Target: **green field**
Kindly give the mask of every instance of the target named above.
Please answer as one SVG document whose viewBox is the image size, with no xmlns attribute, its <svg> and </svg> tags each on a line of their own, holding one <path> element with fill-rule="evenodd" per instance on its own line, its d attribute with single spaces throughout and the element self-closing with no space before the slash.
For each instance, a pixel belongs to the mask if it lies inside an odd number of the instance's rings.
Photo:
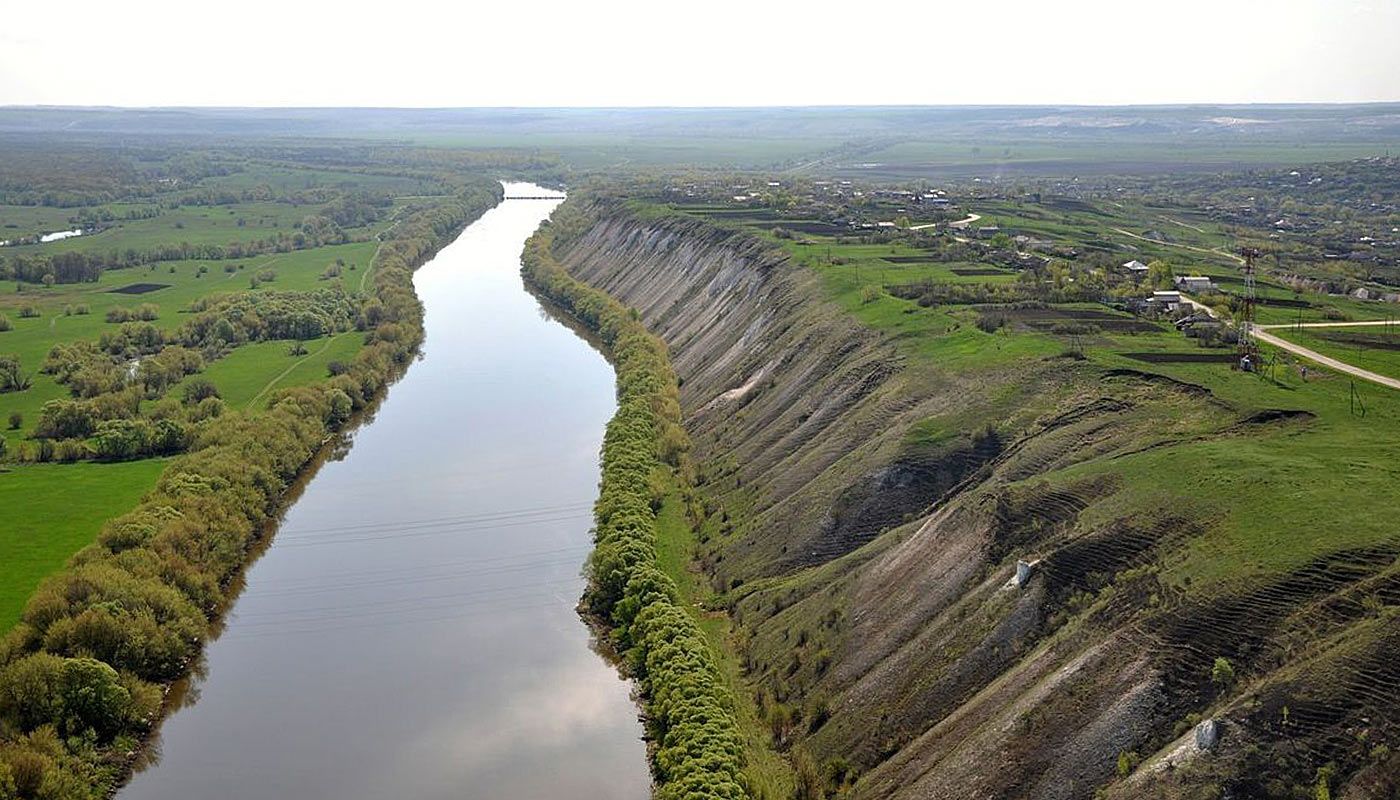
<svg viewBox="0 0 1400 800">
<path fill-rule="evenodd" d="M 43 402 L 68 395 L 50 376 L 37 372 L 53 343 L 99 337 L 103 332 L 119 327 L 104 320 L 107 310 L 117 307 L 132 308 L 149 302 L 160 307 L 160 317 L 154 324 L 166 331 L 179 327 L 191 302 L 212 293 L 248 291 L 251 277 L 266 268 L 277 273 L 274 282 L 260 284 L 259 290 L 309 290 L 339 283 L 350 291 L 358 291 L 360 278 L 378 245 L 368 242 L 309 249 L 234 261 L 191 261 L 163 262 L 149 268 L 104 271 L 96 283 L 66 284 L 47 288 L 26 284 L 22 293 L 0 293 L 0 311 L 13 323 L 13 330 L 0 332 L 0 353 L 18 355 L 26 371 L 33 374 L 33 388 L 21 393 L 0 394 L 0 420 L 17 410 L 24 416 L 24 426 L 18 431 L 2 431 L 10 439 L 31 433 Z M 260 386 L 287 367 L 284 363 L 260 360 L 246 364 L 241 373 Z M 140 283 L 167 284 L 165 288 L 141 294 L 122 294 L 112 290 Z M 323 269 L 341 258 L 347 265 L 339 277 L 321 280 Z M 27 305 L 37 306 L 42 314 L 36 318 L 20 318 L 19 309 Z M 65 314 L 65 308 L 88 305 L 90 314 Z M 259 364 L 265 370 L 259 377 L 251 363 Z M 234 272 L 224 272 L 225 265 L 234 265 Z M 336 357 L 345 357 L 342 343 Z M 308 349 L 315 352 L 317 343 L 308 343 Z"/>
<path fill-rule="evenodd" d="M 163 210 L 159 216 L 150 219 L 122 220 L 110 223 L 102 230 L 49 243 L 6 248 L 11 255 L 76 251 L 88 253 L 104 253 L 132 248 L 144 250 L 167 244 L 186 242 L 192 245 L 225 245 L 235 242 L 244 243 L 275 236 L 279 233 L 293 234 L 303 219 L 317 210 L 317 206 L 298 206 L 274 201 L 213 206 L 190 206 Z M 361 229 L 348 229 L 352 236 Z"/>
<path fill-rule="evenodd" d="M 1313 365 L 1305 382 L 1293 356 L 1283 355 L 1269 378 L 1232 370 L 1229 363 L 1144 362 L 1123 355 L 1136 352 L 1207 353 L 1166 324 L 1158 331 L 1129 334 L 1092 333 L 1079 338 L 1009 326 L 988 334 L 974 325 L 978 313 L 968 306 L 925 307 L 889 294 L 879 287 L 918 280 L 957 281 L 946 264 L 888 264 L 881 256 L 910 256 L 919 252 L 902 245 L 841 244 L 828 237 L 806 237 L 799 242 L 776 240 L 821 277 L 826 296 L 865 325 L 886 333 L 904 353 L 935 370 L 929 376 L 985 371 L 996 375 L 1020 367 L 1028 372 L 1078 346 L 1087 365 L 1160 374 L 1204 388 L 1242 409 L 1293 409 L 1316 414 L 1316 421 L 1303 432 L 1285 429 L 1247 437 L 1210 437 L 1117 459 L 1112 468 L 1127 487 L 1095 507 L 1086 524 L 1161 505 L 1164 493 L 1188 497 L 1193 515 L 1218 520 L 1211 536 L 1201 538 L 1164 573 L 1172 581 L 1227 588 L 1248 577 L 1285 574 L 1330 551 L 1385 541 L 1395 535 L 1389 521 L 1373 509 L 1400 503 L 1400 488 L 1390 443 L 1375 432 L 1400 424 L 1400 393 L 1367 384 L 1360 388 L 1367 408 L 1364 418 L 1352 412 L 1349 381 Z M 1339 344 L 1315 329 L 1301 334 L 1279 329 L 1274 332 L 1335 357 L 1381 373 L 1400 376 L 1400 350 Z M 1304 309 L 1304 319 L 1321 319 L 1321 306 L 1332 305 L 1354 319 L 1383 318 L 1389 305 L 1337 297 L 1297 294 L 1283 287 L 1267 284 L 1259 292 L 1266 297 L 1305 298 L 1319 307 Z M 1163 430 L 1190 424 L 1197 407 L 1154 408 Z M 1038 225 L 1036 231 L 1069 237 L 1102 230 L 1083 222 Z M 1058 473 L 1052 481 L 1070 483 L 1104 466 L 1093 462 Z M 1204 274 L 1230 276 L 1233 269 L 1223 257 L 1218 262 L 1194 261 Z M 1267 497 L 1239 495 L 1243 487 L 1269 487 Z M 1109 311 L 1094 304 L 1065 304 L 1058 308 Z M 1283 315 L 1261 306 L 1261 322 Z M 1006 214 L 998 219 L 1019 229 L 1023 225 Z M 1168 488 L 1162 479 L 1180 475 Z M 961 280 L 1007 280 L 996 276 Z"/>
<path fill-rule="evenodd" d="M 363 344 L 363 334 L 353 331 L 305 343 L 307 354 L 298 356 L 290 355 L 291 342 L 279 341 L 251 343 L 238 348 L 225 357 L 208 366 L 201 374 L 187 378 L 185 382 L 203 378 L 213 382 L 227 405 L 232 409 L 255 410 L 270 397 L 274 390 L 310 383 L 328 377 L 327 366 L 333 360 L 346 361 L 353 357 Z M 183 384 L 174 387 L 172 391 L 178 393 L 182 388 Z"/>
<path fill-rule="evenodd" d="M 0 527 L 0 564 L 4 564 L 4 580 L 0 582 L 0 630 L 6 630 L 17 621 L 25 602 L 42 578 L 59 570 L 73 553 L 93 540 L 105 520 L 133 506 L 154 483 L 167 462 L 163 458 L 121 463 L 36 464 L 12 467 L 0 474 L 0 508 L 5 509 L 5 525 Z"/>
<path fill-rule="evenodd" d="M 364 241 L 227 260 L 183 260 L 101 272 L 97 282 L 53 285 L 8 283 L 0 298 L 0 311 L 13 327 L 0 333 L 0 354 L 17 355 L 33 386 L 25 391 L 0 394 L 0 433 L 10 450 L 33 433 L 46 401 L 70 397 L 68 389 L 38 371 L 53 344 L 98 338 L 120 326 L 105 320 L 108 310 L 154 304 L 160 309 L 155 325 L 166 332 L 180 327 L 194 300 L 219 292 L 312 290 L 337 285 L 359 293 L 378 244 L 373 237 L 393 224 L 386 218 L 370 227 L 349 231 Z M 5 564 L 5 580 L 0 582 L 0 629 L 9 628 L 40 578 L 60 568 L 70 555 L 91 540 L 104 521 L 130 507 L 152 486 L 167 460 L 148 459 L 124 463 L 15 464 L 0 477 L 0 505 L 7 509 L 6 527 L 0 533 L 0 563 Z M 97 233 L 44 244 L 0 248 L 0 258 L 77 251 L 97 254 L 183 242 L 221 245 L 294 233 L 301 220 L 319 207 L 277 202 L 171 208 L 137 202 L 77 208 L 38 206 L 0 206 L 0 241 L 11 231 L 17 236 L 67 229 L 86 211 L 106 211 L 119 218 Z M 237 348 L 194 377 L 212 381 L 230 409 L 256 411 L 279 389 L 325 379 L 331 360 L 350 361 L 363 344 L 363 334 L 352 332 L 305 342 L 305 353 L 294 355 L 289 341 L 256 342 Z M 348 189 L 413 190 L 438 187 L 435 183 L 411 178 L 262 166 L 208 181 L 205 186 L 244 188 L 264 185 L 287 191 L 332 185 Z M 159 208 L 155 218 L 126 220 L 128 210 Z M 125 293 L 118 290 L 138 284 L 157 284 L 152 291 Z M 10 429 L 7 423 L 12 411 L 23 416 L 19 429 Z M 336 261 L 342 262 L 339 275 L 323 276 Z M 38 309 L 38 317 L 21 317 L 24 308 Z M 274 275 L 271 281 L 253 281 L 259 275 Z M 396 201 L 393 211 L 401 211 L 405 201 Z M 169 391 L 178 398 L 182 384 Z"/>
<path fill-rule="evenodd" d="M 1348 328 L 1274 329 L 1269 332 L 1282 338 L 1308 348 L 1316 352 L 1388 377 L 1400 378 L 1400 330 L 1393 326 Z"/>
</svg>

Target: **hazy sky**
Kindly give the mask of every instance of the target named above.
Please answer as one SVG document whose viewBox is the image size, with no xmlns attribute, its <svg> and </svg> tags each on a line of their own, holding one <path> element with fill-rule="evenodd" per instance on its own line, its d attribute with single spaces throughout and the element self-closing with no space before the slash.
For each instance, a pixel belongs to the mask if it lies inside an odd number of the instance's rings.
<svg viewBox="0 0 1400 800">
<path fill-rule="evenodd" d="M 0 104 L 469 106 L 1255 102 L 1400 100 L 1400 0 L 999 0 L 993 3 L 922 0 L 843 3 L 737 0 L 695 2 L 580 0 L 325 2 L 254 0 L 219 5 L 176 0 L 72 0 L 58 5 L 20 0 L 7 3 L 0 26 Z"/>
</svg>

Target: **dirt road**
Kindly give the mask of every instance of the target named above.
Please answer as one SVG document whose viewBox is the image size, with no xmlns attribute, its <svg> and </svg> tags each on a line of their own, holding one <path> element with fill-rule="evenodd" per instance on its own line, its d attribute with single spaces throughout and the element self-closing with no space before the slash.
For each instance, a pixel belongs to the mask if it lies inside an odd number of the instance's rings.
<svg viewBox="0 0 1400 800">
<path fill-rule="evenodd" d="M 1386 321 L 1363 321 L 1361 322 L 1325 322 L 1261 325 L 1253 325 L 1252 332 L 1254 338 L 1337 371 L 1395 389 L 1400 389 L 1400 380 L 1376 373 L 1344 362 L 1289 341 L 1269 332 L 1271 329 L 1345 327 L 1371 326 L 1393 324 Z M 1206 313 L 1213 317 L 1217 316 L 1214 310 L 1183 294 L 1182 299 L 1193 307 Z"/>
<path fill-rule="evenodd" d="M 1354 366 L 1288 341 L 1265 330 L 1263 326 L 1255 326 L 1253 334 L 1255 338 L 1338 371 L 1395 389 L 1400 389 L 1400 380 L 1392 378 Z M 1328 327 L 1324 325 L 1306 325 L 1306 327 Z M 1289 326 L 1266 326 L 1272 328 Z"/>
</svg>

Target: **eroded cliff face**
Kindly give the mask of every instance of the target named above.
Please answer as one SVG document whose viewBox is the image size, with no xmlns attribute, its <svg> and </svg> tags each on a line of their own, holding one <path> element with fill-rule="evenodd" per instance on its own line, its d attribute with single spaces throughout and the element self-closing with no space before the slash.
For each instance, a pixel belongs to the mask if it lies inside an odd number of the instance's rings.
<svg viewBox="0 0 1400 800">
<path fill-rule="evenodd" d="M 1237 410 L 1196 385 L 1054 357 L 1002 367 L 948 369 L 901 355 L 900 343 L 863 327 L 823 298 L 815 273 L 746 235 L 679 216 L 640 217 L 613 207 L 599 212 L 556 253 L 573 274 L 632 306 L 670 346 L 710 515 L 699 554 L 742 633 L 740 650 L 779 745 L 807 750 L 840 785 L 859 775 L 854 794 L 871 797 L 1083 798 L 1105 788 L 1117 796 L 1207 797 L 1218 786 L 1254 786 L 1239 774 L 1276 751 L 1262 705 L 1358 657 L 1400 680 L 1395 665 L 1379 665 L 1400 636 L 1371 642 L 1363 655 L 1327 651 L 1292 671 L 1270 637 L 1297 634 L 1304 604 L 1326 602 L 1383 577 L 1395 554 L 1351 555 L 1361 566 L 1330 586 L 1309 583 L 1303 600 L 1266 585 L 1238 597 L 1197 598 L 1159 580 L 1158 566 L 1201 538 L 1211 514 L 1170 491 L 1129 486 L 1115 474 L 1118 460 L 1148 450 L 1310 424 L 1307 418 Z M 1359 691 L 1344 694 L 1347 713 L 1299 736 L 1321 761 L 1349 747 L 1339 729 L 1400 702 Z M 1210 681 L 1211 660 L 1220 652 L 1275 670 L 1248 694 L 1226 697 Z M 1192 728 L 1202 714 L 1216 717 L 1226 735 L 1208 755 L 1192 745 Z M 1384 780 L 1384 760 L 1356 770 L 1355 786 Z M 1123 780 L 1120 755 L 1134 766 L 1139 753 L 1150 761 Z M 1017 582 L 1017 561 L 1030 562 Z"/>
</svg>

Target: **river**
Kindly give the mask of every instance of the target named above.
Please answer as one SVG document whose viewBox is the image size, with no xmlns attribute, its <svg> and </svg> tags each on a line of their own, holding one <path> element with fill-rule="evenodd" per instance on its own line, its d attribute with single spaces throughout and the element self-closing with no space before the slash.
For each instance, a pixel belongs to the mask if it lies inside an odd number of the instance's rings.
<svg viewBox="0 0 1400 800">
<path fill-rule="evenodd" d="M 353 432 L 353 441 L 320 468 L 291 505 L 271 546 L 247 571 L 245 585 L 187 692 L 187 703 L 165 721 L 151 762 L 117 795 L 122 800 L 345 800 L 503 798 L 646 798 L 650 789 L 642 732 L 628 684 L 590 646 L 590 634 L 573 610 L 582 590 L 581 566 L 590 547 L 590 505 L 596 494 L 600 439 L 614 408 L 613 370 L 591 346 L 549 316 L 523 287 L 518 271 L 523 242 L 558 202 L 519 199 L 493 208 L 414 275 L 426 311 L 424 354 L 391 389 L 376 413 Z M 542 194 L 540 187 L 511 183 L 506 194 Z"/>
</svg>

